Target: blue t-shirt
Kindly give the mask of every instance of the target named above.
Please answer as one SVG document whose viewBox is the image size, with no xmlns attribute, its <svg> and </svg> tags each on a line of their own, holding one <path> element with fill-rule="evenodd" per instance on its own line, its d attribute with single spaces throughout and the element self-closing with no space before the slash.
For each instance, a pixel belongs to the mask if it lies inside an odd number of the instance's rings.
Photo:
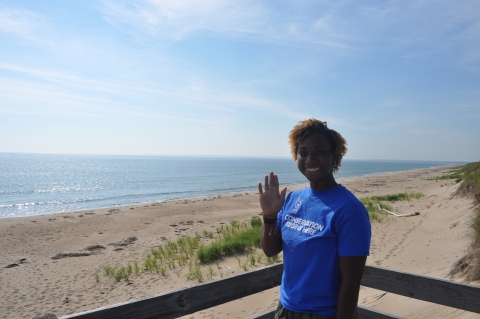
<svg viewBox="0 0 480 319">
<path fill-rule="evenodd" d="M 371 227 L 367 211 L 362 203 L 349 191 L 340 184 L 325 191 L 313 191 L 310 187 L 290 193 L 286 198 L 282 209 L 278 215 L 277 226 L 281 229 L 284 260 L 284 270 L 282 278 L 280 301 L 285 308 L 291 311 L 311 313 L 335 318 L 338 295 L 340 284 L 339 256 L 369 256 L 371 233 Z"/>
</svg>

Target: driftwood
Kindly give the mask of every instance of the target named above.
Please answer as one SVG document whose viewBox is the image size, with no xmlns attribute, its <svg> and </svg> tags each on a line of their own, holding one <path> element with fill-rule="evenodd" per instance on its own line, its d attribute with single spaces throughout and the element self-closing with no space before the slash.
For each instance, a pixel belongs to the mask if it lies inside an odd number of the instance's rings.
<svg viewBox="0 0 480 319">
<path fill-rule="evenodd" d="M 419 212 L 415 212 L 406 214 L 397 214 L 393 212 L 391 212 L 385 209 L 381 208 L 379 204 L 377 203 L 379 209 L 386 212 L 387 213 L 393 215 L 397 217 L 403 217 L 416 216 L 421 214 Z"/>
</svg>

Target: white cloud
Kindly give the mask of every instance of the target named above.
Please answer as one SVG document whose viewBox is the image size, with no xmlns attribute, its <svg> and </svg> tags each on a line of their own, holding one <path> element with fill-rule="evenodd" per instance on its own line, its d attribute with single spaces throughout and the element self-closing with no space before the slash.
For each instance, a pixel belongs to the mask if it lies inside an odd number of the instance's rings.
<svg viewBox="0 0 480 319">
<path fill-rule="evenodd" d="M 12 10 L 4 7 L 0 7 L 0 32 L 10 33 L 20 35 L 27 35 L 32 32 L 35 28 L 40 19 L 40 17 L 34 13 L 28 11 L 18 10 Z"/>
<path fill-rule="evenodd" d="M 8 114 L 15 113 L 71 116 L 104 117 L 116 116 L 123 117 L 156 117 L 166 119 L 205 123 L 209 124 L 222 122 L 233 117 L 235 112 L 244 109 L 259 111 L 276 116 L 298 120 L 306 118 L 306 114 L 286 106 L 282 102 L 256 96 L 247 92 L 237 92 L 208 87 L 205 83 L 199 88 L 191 85 L 175 87 L 167 84 L 126 79 L 114 79 L 94 80 L 56 71 L 33 69 L 22 66 L 0 63 L 0 70 L 8 70 L 16 73 L 21 79 L 0 78 L 0 91 L 2 98 L 0 105 L 0 113 Z M 213 119 L 212 113 L 216 114 Z M 15 104 L 15 108 L 10 107 Z"/>
<path fill-rule="evenodd" d="M 374 1 L 366 2 L 352 0 L 320 2 L 292 2 L 286 1 L 270 2 L 222 0 L 189 1 L 145 0 L 119 1 L 103 0 L 103 10 L 108 21 L 115 25 L 134 27 L 150 35 L 177 40 L 202 32 L 209 32 L 221 36 L 291 45 L 311 46 L 326 49 L 348 49 L 356 51 L 385 50 L 395 51 L 402 48 L 402 55 L 413 57 L 426 56 L 440 52 L 460 51 L 464 62 L 478 61 L 480 49 L 480 2 L 473 0 L 454 2 L 447 0 Z"/>
<path fill-rule="evenodd" d="M 112 23 L 130 24 L 152 35 L 160 34 L 177 40 L 197 31 L 210 31 L 226 33 L 230 32 L 239 33 L 254 33 L 262 25 L 263 7 L 251 1 L 223 1 L 219 0 L 189 1 L 169 1 L 149 0 L 127 1 L 116 1 L 104 0 L 104 10 L 107 15 L 107 20 Z"/>
</svg>

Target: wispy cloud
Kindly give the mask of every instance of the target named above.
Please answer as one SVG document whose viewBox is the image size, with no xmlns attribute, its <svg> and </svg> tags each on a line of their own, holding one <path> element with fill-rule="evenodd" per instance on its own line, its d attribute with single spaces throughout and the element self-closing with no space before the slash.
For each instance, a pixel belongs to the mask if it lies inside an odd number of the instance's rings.
<svg viewBox="0 0 480 319">
<path fill-rule="evenodd" d="M 263 6 L 252 1 L 226 1 L 216 0 L 194 1 L 166 1 L 150 0 L 128 1 L 115 1 L 105 0 L 103 9 L 107 16 L 107 20 L 112 23 L 119 23 L 131 25 L 153 35 L 169 36 L 176 40 L 198 31 L 208 31 L 233 33 L 254 33 L 263 23 L 261 18 L 265 14 Z"/>
<path fill-rule="evenodd" d="M 253 41 L 273 42 L 288 45 L 304 45 L 335 49 L 336 48 L 365 51 L 376 50 L 394 50 L 403 49 L 403 56 L 425 56 L 439 51 L 463 50 L 463 60 L 468 61 L 478 61 L 480 49 L 480 2 L 473 0 L 466 0 L 461 2 L 424 0 L 399 1 L 395 0 L 362 2 L 351 0 L 330 2 L 323 1 L 311 3 L 283 1 L 279 4 L 270 2 L 221 0 L 190 1 L 146 0 L 118 1 L 103 0 L 103 10 L 107 20 L 113 24 L 133 27 L 150 35 L 177 40 L 202 32 L 210 32 L 219 36 L 238 37 Z"/>
<path fill-rule="evenodd" d="M 232 118 L 232 113 L 244 109 L 254 110 L 277 116 L 299 120 L 307 117 L 304 113 L 287 106 L 282 102 L 261 97 L 245 92 L 236 92 L 221 90 L 215 88 L 191 86 L 173 86 L 168 84 L 140 81 L 133 79 L 118 79 L 94 80 L 56 71 L 43 70 L 8 64 L 0 64 L 0 69 L 11 71 L 19 75 L 20 79 L 15 80 L 5 77 L 0 77 L 0 91 L 3 97 L 0 106 L 0 113 L 12 113 L 74 116 L 101 117 L 122 116 L 151 117 L 207 123 L 220 123 L 226 118 Z M 202 109 L 206 111 L 213 111 L 215 117 L 210 112 L 203 114 Z M 17 105 L 13 109 L 10 105 Z"/>
<path fill-rule="evenodd" d="M 276 3 L 252 1 L 216 0 L 195 1 L 149 0 L 121 1 L 103 0 L 103 10 L 107 21 L 116 26 L 127 25 L 153 36 L 157 36 L 177 40 L 202 32 L 209 32 L 215 35 L 246 39 L 252 41 L 262 41 L 295 45 L 303 43 L 312 43 L 335 47 L 343 46 L 347 43 L 338 40 L 349 39 L 349 35 L 337 33 L 332 23 L 336 17 L 327 6 L 321 5 L 314 7 L 301 5 L 293 5 L 287 1 L 282 4 L 283 8 L 280 12 Z M 317 15 L 310 19 L 306 19 L 304 13 L 312 9 L 317 9 Z"/>
<path fill-rule="evenodd" d="M 41 17 L 34 13 L 28 11 L 20 10 L 14 10 L 1 6 L 0 7 L 0 32 L 10 33 L 20 35 L 27 35 L 34 30 L 37 25 L 41 19 Z"/>
</svg>

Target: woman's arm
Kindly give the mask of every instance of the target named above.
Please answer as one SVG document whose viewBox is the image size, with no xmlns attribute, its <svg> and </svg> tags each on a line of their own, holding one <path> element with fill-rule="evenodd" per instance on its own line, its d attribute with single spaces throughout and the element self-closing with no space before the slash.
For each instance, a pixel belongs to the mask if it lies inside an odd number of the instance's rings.
<svg viewBox="0 0 480 319">
<path fill-rule="evenodd" d="M 262 231 L 261 240 L 262 247 L 264 252 L 266 256 L 270 257 L 276 255 L 282 251 L 282 243 L 280 231 L 276 226 L 276 221 L 275 224 L 266 224 L 264 223 Z"/>
<path fill-rule="evenodd" d="M 260 205 L 262 209 L 264 218 L 267 219 L 263 226 L 261 238 L 262 247 L 265 254 L 270 257 L 275 255 L 281 252 L 282 248 L 280 229 L 276 229 L 276 223 L 277 216 L 283 205 L 287 189 L 284 187 L 280 193 L 279 189 L 278 176 L 271 172 L 270 173 L 270 182 L 268 174 L 265 177 L 265 188 L 263 191 L 261 182 L 258 185 Z"/>
<path fill-rule="evenodd" d="M 340 291 L 339 289 L 337 308 L 337 314 L 336 319 L 353 319 L 358 301 L 360 285 L 366 261 L 367 256 L 351 256 L 347 257 L 339 257 L 339 265 L 341 278 Z"/>
</svg>

